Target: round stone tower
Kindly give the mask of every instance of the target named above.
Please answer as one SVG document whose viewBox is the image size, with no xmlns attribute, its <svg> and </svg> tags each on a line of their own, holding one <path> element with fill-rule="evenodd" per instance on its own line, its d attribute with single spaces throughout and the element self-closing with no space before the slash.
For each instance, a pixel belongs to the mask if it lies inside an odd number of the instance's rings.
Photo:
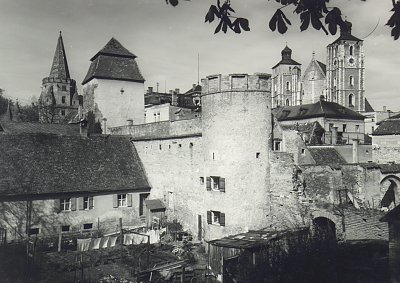
<svg viewBox="0 0 400 283">
<path fill-rule="evenodd" d="M 204 152 L 204 175 L 206 179 L 206 190 L 204 200 L 205 214 L 207 221 L 205 225 L 206 238 L 211 239 L 241 232 L 250 229 L 262 228 L 267 226 L 269 178 L 269 160 L 268 156 L 271 128 L 271 76 L 267 74 L 258 74 L 252 75 L 240 74 L 209 76 L 202 80 L 202 120 Z"/>
</svg>

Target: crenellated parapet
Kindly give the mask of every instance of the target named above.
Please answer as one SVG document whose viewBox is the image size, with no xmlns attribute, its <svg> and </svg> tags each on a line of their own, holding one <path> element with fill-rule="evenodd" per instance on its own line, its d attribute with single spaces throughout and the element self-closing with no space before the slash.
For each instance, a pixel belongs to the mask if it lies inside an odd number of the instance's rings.
<svg viewBox="0 0 400 283">
<path fill-rule="evenodd" d="M 210 94 L 219 92 L 240 91 L 271 91 L 271 74 L 258 73 L 253 75 L 245 74 L 236 74 L 222 75 L 220 74 L 207 76 L 205 79 L 202 79 L 202 83 L 203 87 L 202 92 L 202 96 Z"/>
</svg>

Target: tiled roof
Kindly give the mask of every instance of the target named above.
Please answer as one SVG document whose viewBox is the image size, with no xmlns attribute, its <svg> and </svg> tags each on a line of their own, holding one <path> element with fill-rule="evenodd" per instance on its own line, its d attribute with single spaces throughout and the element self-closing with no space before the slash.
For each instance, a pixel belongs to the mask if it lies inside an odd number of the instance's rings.
<svg viewBox="0 0 400 283">
<path fill-rule="evenodd" d="M 372 134 L 373 136 L 386 135 L 399 135 L 400 133 L 400 119 L 392 117 L 392 118 L 387 119 L 380 122 L 379 125 Z"/>
<path fill-rule="evenodd" d="M 326 75 L 326 65 L 318 61 L 313 58 L 308 66 L 305 71 L 303 77 L 306 80 L 316 80 L 325 79 Z"/>
<path fill-rule="evenodd" d="M 286 106 L 275 110 L 276 116 L 278 121 L 298 120 L 305 119 L 320 117 L 333 118 L 343 119 L 358 120 L 364 120 L 364 116 L 352 110 L 333 102 L 323 101 L 325 100 L 321 100 L 313 104 L 308 104 L 293 106 Z"/>
<path fill-rule="evenodd" d="M 144 82 L 145 80 L 141 73 L 135 60 L 136 56 L 131 53 L 120 44 L 119 42 L 112 38 L 108 44 L 94 56 L 91 60 L 92 61 L 86 76 L 82 83 L 83 85 L 94 78 L 102 79 L 119 80 L 127 81 Z"/>
<path fill-rule="evenodd" d="M 99 55 L 107 55 L 115 57 L 117 57 L 136 58 L 137 56 L 133 54 L 128 50 L 124 47 L 122 45 L 119 41 L 114 38 L 111 38 L 109 42 L 94 56 L 91 59 L 91 61 L 95 60 Z"/>
<path fill-rule="evenodd" d="M 312 147 L 308 148 L 311 155 L 316 163 L 316 165 L 335 165 L 346 164 L 346 162 L 334 148 L 320 147 L 322 148 L 310 148 Z"/>
<path fill-rule="evenodd" d="M 73 124 L 60 124 L 52 123 L 26 122 L 4 121 L 0 121 L 0 125 L 3 129 L 5 134 L 20 134 L 39 133 L 43 133 L 61 135 L 79 135 L 80 131 L 79 125 Z"/>
<path fill-rule="evenodd" d="M 63 41 L 62 37 L 61 32 L 60 32 L 54 57 L 49 77 L 54 78 L 69 79 L 70 77 L 69 70 L 66 57 Z"/>
<path fill-rule="evenodd" d="M 325 75 L 326 75 L 326 65 L 323 63 L 319 61 L 317 61 L 318 64 L 322 70 Z"/>
<path fill-rule="evenodd" d="M 106 137 L 98 136 L 87 138 L 72 136 L 63 136 L 47 134 L 22 134 L 18 135 L 0 135 L 0 198 L 7 198 L 22 199 L 30 197 L 35 198 L 42 198 L 48 195 L 86 193 L 106 193 L 133 190 L 148 190 L 149 186 L 142 165 L 135 149 L 127 137 L 110 136 Z"/>
<path fill-rule="evenodd" d="M 271 68 L 274 69 L 280 65 L 301 65 L 301 64 L 290 58 L 284 58 L 286 59 L 281 59 L 281 61 Z"/>
<path fill-rule="evenodd" d="M 310 122 L 294 124 L 286 125 L 280 125 L 283 131 L 284 130 L 295 130 L 301 132 L 310 132 L 314 130 L 316 132 L 323 132 L 325 131 L 323 127 L 319 124 L 320 123 L 316 121 L 314 122 Z"/>
<path fill-rule="evenodd" d="M 344 32 L 346 33 L 341 33 L 340 37 L 330 44 L 334 44 L 338 42 L 343 40 L 358 41 L 364 41 L 354 36 L 350 33 L 348 33 Z"/>
<path fill-rule="evenodd" d="M 163 204 L 161 200 L 157 199 L 152 199 L 154 200 L 145 200 L 146 207 L 149 209 L 153 211 L 164 211 L 166 208 L 164 204 Z"/>
</svg>

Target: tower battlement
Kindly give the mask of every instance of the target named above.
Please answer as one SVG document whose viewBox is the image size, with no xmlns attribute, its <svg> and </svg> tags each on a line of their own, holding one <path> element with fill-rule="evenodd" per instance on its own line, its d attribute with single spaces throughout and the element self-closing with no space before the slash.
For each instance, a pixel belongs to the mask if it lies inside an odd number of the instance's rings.
<svg viewBox="0 0 400 283">
<path fill-rule="evenodd" d="M 271 75 L 263 73 L 257 73 L 253 75 L 245 74 L 234 74 L 224 75 L 220 74 L 207 76 L 205 79 L 202 79 L 202 95 L 205 95 L 219 92 L 240 91 L 246 90 L 247 91 L 271 91 Z"/>
</svg>

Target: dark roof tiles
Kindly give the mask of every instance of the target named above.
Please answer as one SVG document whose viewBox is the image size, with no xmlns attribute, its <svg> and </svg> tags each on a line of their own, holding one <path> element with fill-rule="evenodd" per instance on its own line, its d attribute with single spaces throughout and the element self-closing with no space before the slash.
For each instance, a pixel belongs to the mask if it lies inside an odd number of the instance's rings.
<svg viewBox="0 0 400 283">
<path fill-rule="evenodd" d="M 278 121 L 298 120 L 305 119 L 320 117 L 333 118 L 345 119 L 358 120 L 364 120 L 364 116 L 352 110 L 342 106 L 336 103 L 322 100 L 315 103 L 293 106 L 286 106 L 279 109 L 275 110 L 276 116 Z"/>
<path fill-rule="evenodd" d="M 127 137 L 110 136 L 106 138 L 101 136 L 87 138 L 72 136 L 65 136 L 46 134 L 22 134 L 18 135 L 0 135 L 0 198 L 12 198 L 23 199 L 29 197 L 38 197 L 42 198 L 46 195 L 84 193 L 110 193 L 119 191 L 148 190 L 149 186 L 141 163 L 135 149 Z"/>
<path fill-rule="evenodd" d="M 334 148 L 321 147 L 319 148 L 308 148 L 311 155 L 316 163 L 316 165 L 335 165 L 346 164 L 346 162 Z"/>
<path fill-rule="evenodd" d="M 387 119 L 380 122 L 379 125 L 372 134 L 373 136 L 388 135 L 400 135 L 400 119 L 398 118 L 392 118 L 394 117 Z"/>
</svg>

